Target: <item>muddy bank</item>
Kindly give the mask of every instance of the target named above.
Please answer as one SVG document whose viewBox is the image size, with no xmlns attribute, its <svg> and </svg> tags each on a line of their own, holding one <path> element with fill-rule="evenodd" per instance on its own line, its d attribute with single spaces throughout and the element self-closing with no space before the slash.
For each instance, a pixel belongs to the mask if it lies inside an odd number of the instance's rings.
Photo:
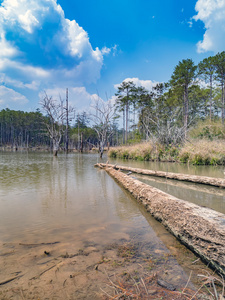
<svg viewBox="0 0 225 300">
<path fill-rule="evenodd" d="M 177 263 L 173 256 L 159 249 L 154 249 L 151 242 L 142 243 L 130 239 L 121 239 L 113 243 L 102 246 L 98 244 L 86 241 L 80 249 L 75 244 L 53 243 L 28 244 L 8 243 L 0 245 L 0 299 L 25 299 L 29 300 L 44 299 L 88 299 L 92 300 L 121 299 L 174 299 L 187 300 L 196 294 L 195 299 L 209 299 L 204 297 L 203 292 L 199 293 Z M 199 264 L 202 272 L 202 266 L 196 261 L 196 268 Z"/>
<path fill-rule="evenodd" d="M 191 203 L 178 199 L 155 188 L 149 186 L 113 168 L 107 167 L 104 169 L 114 178 L 140 202 L 144 205 L 148 212 L 149 212 L 167 228 L 183 243 L 202 258 L 212 267 L 225 276 L 225 215 L 207 208 L 201 207 Z M 103 167 L 103 164 L 99 164 L 98 167 Z"/>
<path fill-rule="evenodd" d="M 143 169 L 129 167 L 117 165 L 107 164 L 100 163 L 102 164 L 98 164 L 95 166 L 104 167 L 111 167 L 115 169 L 116 170 L 131 171 L 129 172 L 145 175 L 151 176 L 160 177 L 171 179 L 196 183 L 214 186 L 217 187 L 225 188 L 225 179 L 219 178 L 215 178 L 203 176 L 192 175 L 175 173 L 159 171 Z"/>
</svg>

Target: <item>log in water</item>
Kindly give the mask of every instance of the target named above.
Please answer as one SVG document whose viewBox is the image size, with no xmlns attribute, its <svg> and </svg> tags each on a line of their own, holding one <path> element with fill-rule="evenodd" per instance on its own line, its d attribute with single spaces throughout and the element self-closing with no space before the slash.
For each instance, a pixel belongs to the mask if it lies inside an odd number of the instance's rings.
<svg viewBox="0 0 225 300">
<path fill-rule="evenodd" d="M 182 181 L 184 181 L 202 184 L 209 185 L 217 187 L 225 188 L 225 179 L 220 178 L 216 178 L 204 176 L 200 176 L 194 175 L 175 173 L 167 172 L 151 170 L 136 168 L 129 167 L 125 166 L 114 165 L 110 164 L 105 164 L 101 163 L 96 165 L 96 166 L 105 168 L 106 167 L 111 167 L 115 169 L 116 170 L 128 171 L 134 173 L 151 176 L 160 177 Z"/>
<path fill-rule="evenodd" d="M 225 276 L 225 215 L 210 209 L 193 204 L 179 199 L 141 182 L 109 166 L 101 164 L 97 164 L 96 166 L 103 168 L 118 182 L 135 197 L 138 201 L 144 205 L 148 212 L 149 212 L 158 220 L 176 237 L 189 248 L 197 254 L 212 267 Z"/>
</svg>

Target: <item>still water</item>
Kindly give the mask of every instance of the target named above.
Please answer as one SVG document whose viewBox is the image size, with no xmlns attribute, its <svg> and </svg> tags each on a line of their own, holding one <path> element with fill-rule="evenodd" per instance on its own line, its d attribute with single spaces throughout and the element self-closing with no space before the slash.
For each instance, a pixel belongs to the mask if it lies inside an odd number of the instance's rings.
<svg viewBox="0 0 225 300">
<path fill-rule="evenodd" d="M 160 251 L 176 253 L 180 260 L 187 260 L 179 247 L 178 243 L 165 229 L 161 224 L 156 221 L 125 191 L 103 170 L 95 169 L 94 164 L 100 161 L 97 154 L 60 154 L 57 158 L 48 153 L 16 152 L 0 152 L 0 244 L 17 243 L 43 243 L 60 241 L 60 243 L 82 245 L 89 242 L 93 242 L 99 245 L 104 245 L 121 240 L 135 239 L 142 242 L 147 242 L 152 251 L 156 253 Z M 200 205 L 207 205 L 216 202 L 224 213 L 225 196 L 223 190 L 217 189 L 202 191 L 197 187 L 176 184 L 157 179 L 145 179 L 140 177 L 140 179 L 165 190 L 178 196 L 183 196 L 200 200 Z M 218 177 L 223 177 L 223 168 L 188 168 L 183 165 L 136 162 L 117 161 L 118 164 L 128 165 L 136 167 L 204 175 Z M 177 264 L 173 260 L 171 269 Z"/>
<path fill-rule="evenodd" d="M 225 189 L 209 186 L 201 184 L 190 183 L 181 181 L 171 180 L 163 178 L 133 174 L 133 177 L 147 184 L 157 188 L 180 199 L 194 203 L 198 205 L 208 207 L 224 214 L 225 214 Z M 193 175 L 205 176 L 217 178 L 224 178 L 224 166 L 196 166 L 184 164 L 174 163 L 152 162 L 121 161 L 113 161 L 113 163 L 134 167 L 154 170 L 158 170 L 166 172 L 181 173 Z"/>
<path fill-rule="evenodd" d="M 128 228 L 133 226 L 133 219 L 137 225 L 142 218 L 140 213 L 133 203 L 129 203 L 129 199 L 111 178 L 105 173 L 93 167 L 97 161 L 98 157 L 94 155 L 88 155 L 71 154 L 67 155 L 61 154 L 57 157 L 52 157 L 52 154 L 42 153 L 16 153 L 2 152 L 0 157 L 0 237 L 3 242 L 17 241 L 28 242 L 37 242 L 41 240 L 50 240 L 54 239 L 62 241 L 72 239 L 84 239 L 91 235 L 97 239 L 101 238 L 102 240 L 107 241 L 116 237 L 118 231 L 126 232 Z"/>
<path fill-rule="evenodd" d="M 57 239 L 84 239 L 91 235 L 106 241 L 116 239 L 118 232 L 126 234 L 127 230 L 135 232 L 148 225 L 140 210 L 138 204 L 123 190 L 103 171 L 95 168 L 94 164 L 99 161 L 98 155 L 92 154 L 60 154 L 57 158 L 48 153 L 0 152 L 0 238 L 2 242 L 31 240 L 35 242 L 45 239 L 51 239 L 56 235 Z M 207 206 L 225 213 L 225 193 L 223 189 L 211 188 L 197 185 L 181 183 L 155 178 L 146 178 L 139 176 L 141 180 L 146 182 L 180 198 L 194 202 L 200 205 Z M 218 177 L 223 177 L 223 168 L 207 167 L 187 167 L 183 165 L 171 164 L 127 162 L 121 161 L 120 164 L 152 169 L 164 170 Z"/>
</svg>

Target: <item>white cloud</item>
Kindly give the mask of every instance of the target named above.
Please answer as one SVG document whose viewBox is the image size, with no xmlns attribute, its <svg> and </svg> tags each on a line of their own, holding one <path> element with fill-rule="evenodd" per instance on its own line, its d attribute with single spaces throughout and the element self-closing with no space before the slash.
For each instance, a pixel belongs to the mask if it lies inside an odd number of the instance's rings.
<svg viewBox="0 0 225 300">
<path fill-rule="evenodd" d="M 27 10 L 24 15 L 19 15 L 18 19 L 21 25 L 27 32 L 32 33 L 33 29 L 32 27 L 38 26 L 39 22 L 32 13 L 31 10 Z"/>
<path fill-rule="evenodd" d="M 2 32 L 0 36 L 0 50 L 1 48 L 0 54 L 0 58 L 14 57 L 14 56 L 18 54 L 18 53 L 17 49 L 13 47 L 13 45 L 6 40 L 5 37 L 4 33 Z"/>
<path fill-rule="evenodd" d="M 4 0 L 0 6 L 0 29 L 1 33 L 0 40 L 0 45 L 1 49 L 0 56 L 0 72 L 5 73 L 8 78 L 14 78 L 15 88 L 18 82 L 22 82 L 25 87 L 33 89 L 38 86 L 30 83 L 39 82 L 42 88 L 57 86 L 65 86 L 65 84 L 79 86 L 91 83 L 95 83 L 100 76 L 100 72 L 103 64 L 103 56 L 110 53 L 111 49 L 104 47 L 101 51 L 99 48 L 93 49 L 89 40 L 88 33 L 74 20 L 70 20 L 66 19 L 62 7 L 58 5 L 56 0 Z"/>
<path fill-rule="evenodd" d="M 4 86 L 0 86 L 0 108 L 2 109 L 6 107 L 10 108 L 15 106 L 16 105 L 21 105 L 25 104 L 29 102 L 27 98 L 23 95 L 15 91 Z"/>
<path fill-rule="evenodd" d="M 219 52 L 224 50 L 225 46 L 225 41 L 224 37 L 225 33 L 225 0 L 198 0 L 196 4 L 195 8 L 198 14 L 192 18 L 196 21 L 200 20 L 203 22 L 206 30 L 202 41 L 199 41 L 197 45 L 197 50 L 199 53 L 208 51 Z"/>
<path fill-rule="evenodd" d="M 121 52 L 121 50 L 118 50 L 118 45 L 114 45 L 114 46 L 110 48 L 106 47 L 103 47 L 101 50 L 101 54 L 103 55 L 107 55 L 111 53 L 113 56 L 117 56 L 115 55 L 119 52 Z"/>
<path fill-rule="evenodd" d="M 141 80 L 138 78 L 127 78 L 124 80 L 123 81 L 127 82 L 131 81 L 138 87 L 142 86 L 143 87 L 147 89 L 148 91 L 152 90 L 152 88 L 159 82 L 154 82 L 150 80 Z M 122 83 L 114 85 L 115 89 L 119 88 L 117 87 Z"/>
<path fill-rule="evenodd" d="M 2 23 L 4 21 L 5 25 L 8 26 L 18 26 L 22 28 L 29 33 L 32 33 L 35 27 L 40 26 L 41 26 L 35 15 L 37 15 L 42 11 L 43 13 L 44 7 L 43 9 L 39 3 L 43 1 L 42 0 L 36 1 L 14 0 L 4 0 L 0 8 L 1 19 Z"/>
<path fill-rule="evenodd" d="M 77 114 L 79 112 L 85 111 L 87 112 L 93 102 L 99 98 L 97 94 L 92 94 L 88 93 L 85 87 L 72 87 L 68 89 L 68 95 L 69 105 L 75 108 Z M 62 88 L 56 88 L 56 87 L 52 89 L 48 89 L 45 91 L 48 96 L 51 97 L 56 100 L 58 100 L 61 98 L 64 102 L 66 98 L 66 89 Z M 45 94 L 42 92 L 39 94 L 40 102 L 42 100 Z"/>
<path fill-rule="evenodd" d="M 109 54 L 111 51 L 111 49 L 106 47 L 103 47 L 101 51 L 102 54 Z"/>
<path fill-rule="evenodd" d="M 7 76 L 3 73 L 0 73 L 0 84 L 11 86 L 15 88 L 25 89 L 26 88 L 32 90 L 38 90 L 39 84 L 41 83 L 33 81 L 32 82 L 24 83 L 18 80 L 11 78 Z"/>
</svg>

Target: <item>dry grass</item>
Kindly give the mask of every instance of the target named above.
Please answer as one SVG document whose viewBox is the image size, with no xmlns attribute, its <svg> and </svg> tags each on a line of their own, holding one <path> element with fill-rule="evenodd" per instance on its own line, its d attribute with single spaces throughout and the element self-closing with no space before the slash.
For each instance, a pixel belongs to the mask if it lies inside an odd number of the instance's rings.
<svg viewBox="0 0 225 300">
<path fill-rule="evenodd" d="M 192 140 L 191 142 L 187 142 L 181 149 L 179 154 L 179 158 L 181 162 L 189 162 L 193 164 L 215 165 L 217 164 L 222 166 L 225 162 L 225 141 L 223 140 L 214 140 L 214 141 L 199 139 L 201 140 Z"/>
<path fill-rule="evenodd" d="M 128 146 L 113 147 L 109 150 L 108 155 L 113 158 L 128 159 L 144 161 L 176 161 L 200 165 L 225 165 L 225 140 L 216 140 L 212 141 L 207 139 L 192 139 L 181 147 L 166 147 L 152 141 L 147 142 L 139 144 Z"/>
<path fill-rule="evenodd" d="M 154 147 L 153 147 L 152 143 L 140 143 L 142 144 L 138 144 L 129 146 L 123 146 L 111 148 L 108 153 L 110 157 L 115 157 L 125 159 L 134 159 L 139 160 L 137 159 L 144 160 L 148 156 L 152 154 L 153 150 Z"/>
<path fill-rule="evenodd" d="M 203 275 L 198 275 L 202 280 L 202 285 L 195 291 L 187 287 L 191 279 L 191 273 L 186 285 L 180 290 L 171 289 L 170 285 L 167 287 L 163 285 L 166 283 L 158 279 L 158 274 L 154 273 L 150 275 L 145 276 L 144 278 L 140 277 L 138 279 L 131 274 L 126 274 L 130 276 L 124 280 L 120 278 L 115 277 L 112 281 L 108 275 L 106 274 L 108 278 L 108 284 L 105 285 L 111 289 L 110 293 L 101 288 L 101 291 L 106 295 L 105 299 L 153 299 L 182 300 L 201 300 L 205 299 L 212 300 L 224 300 L 224 292 L 225 286 L 223 278 L 219 279 L 216 277 L 208 274 L 207 276 Z"/>
<path fill-rule="evenodd" d="M 218 139 L 224 139 L 225 137 L 225 128 L 223 124 L 222 125 L 221 120 L 214 121 L 210 121 L 208 118 L 207 120 L 201 121 L 199 121 L 197 125 L 190 130 L 189 133 L 190 138 L 199 138 Z"/>
<path fill-rule="evenodd" d="M 128 159 L 144 161 L 157 161 L 162 160 L 171 161 L 175 161 L 175 157 L 177 154 L 177 149 L 174 147 L 169 148 L 171 149 L 166 149 L 166 147 L 156 142 L 152 141 L 142 143 L 133 145 L 116 147 L 111 148 L 108 153 L 109 157 L 116 158 L 124 159 Z"/>
</svg>

